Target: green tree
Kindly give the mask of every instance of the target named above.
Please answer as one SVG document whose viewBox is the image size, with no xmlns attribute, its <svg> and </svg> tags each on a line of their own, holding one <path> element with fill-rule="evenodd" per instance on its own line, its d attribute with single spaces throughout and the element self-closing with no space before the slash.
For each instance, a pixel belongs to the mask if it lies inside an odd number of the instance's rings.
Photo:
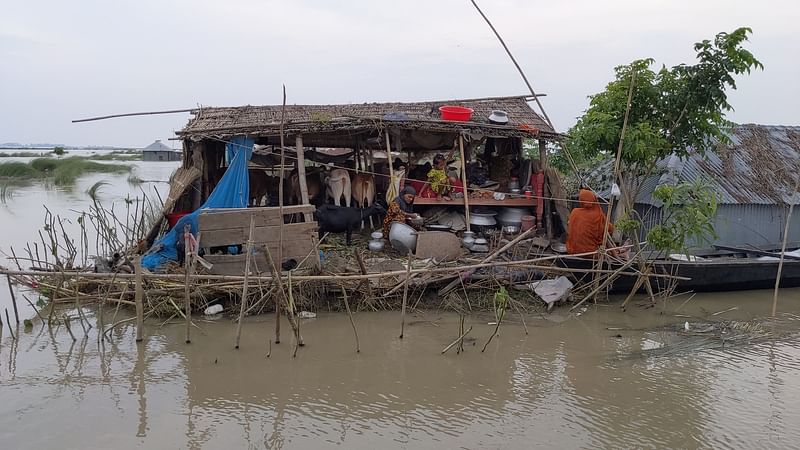
<svg viewBox="0 0 800 450">
<path fill-rule="evenodd" d="M 763 65 L 743 45 L 752 31 L 744 26 L 730 33 L 720 32 L 713 40 L 704 40 L 695 44 L 697 62 L 693 65 L 681 64 L 670 68 L 663 66 L 658 70 L 652 70 L 654 59 L 642 59 L 615 68 L 615 80 L 609 83 L 603 92 L 590 96 L 589 107 L 569 132 L 568 147 L 573 158 L 578 161 L 596 161 L 598 157 L 611 158 L 615 156 L 619 147 L 629 92 L 631 96 L 629 116 L 622 147 L 619 184 L 623 192 L 617 216 L 624 216 L 631 208 L 641 179 L 653 172 L 658 161 L 670 155 L 685 157 L 692 151 L 703 154 L 711 141 L 729 142 L 727 132 L 732 124 L 725 117 L 725 113 L 733 109 L 728 100 L 728 89 L 736 89 L 735 75 L 749 74 L 754 68 L 763 69 Z M 703 205 L 694 205 L 694 196 L 683 197 L 684 206 L 678 209 L 697 211 Z M 681 231 L 675 227 L 659 229 L 661 233 Z M 676 216 L 673 221 L 683 220 L 687 217 Z M 662 244 L 670 240 L 663 234 Z M 685 238 L 693 233 L 678 233 Z M 684 190 L 691 190 L 692 186 L 683 186 Z"/>
<path fill-rule="evenodd" d="M 682 64 L 669 68 L 663 66 L 658 72 L 651 69 L 655 62 L 651 59 L 642 59 L 615 68 L 616 78 L 606 86 L 606 91 L 590 96 L 590 107 L 569 132 L 569 149 L 579 159 L 587 159 L 599 155 L 615 156 L 619 144 L 630 84 L 635 71 L 635 78 L 627 129 L 623 144 L 621 159 L 626 172 L 641 172 L 652 168 L 658 160 L 671 154 L 686 156 L 691 149 L 703 153 L 710 139 L 727 142 L 726 130 L 732 125 L 725 117 L 725 112 L 733 110 L 727 99 L 727 89 L 736 89 L 735 75 L 748 73 L 755 68 L 763 69 L 761 62 L 742 46 L 751 30 L 747 28 L 740 28 L 730 33 L 718 33 L 713 41 L 705 40 L 694 45 L 698 61 L 695 65 Z"/>
</svg>

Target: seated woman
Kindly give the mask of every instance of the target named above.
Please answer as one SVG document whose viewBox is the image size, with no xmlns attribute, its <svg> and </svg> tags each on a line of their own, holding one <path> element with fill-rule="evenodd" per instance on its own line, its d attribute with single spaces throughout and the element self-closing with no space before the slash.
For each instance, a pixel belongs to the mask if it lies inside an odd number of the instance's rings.
<svg viewBox="0 0 800 450">
<path fill-rule="evenodd" d="M 606 216 L 598 203 L 597 198 L 593 192 L 587 189 L 581 189 L 579 193 L 579 207 L 573 209 L 569 216 L 566 247 L 569 254 L 596 252 L 603 244 L 603 235 L 606 222 Z M 613 234 L 614 226 L 609 221 L 608 232 Z M 606 243 L 613 246 L 613 241 L 609 238 Z"/>
<path fill-rule="evenodd" d="M 383 229 L 384 237 L 388 238 L 392 222 L 397 222 L 406 223 L 407 219 L 420 217 L 413 210 L 413 202 L 416 195 L 416 191 L 413 187 L 406 185 L 396 199 L 391 202 L 387 211 L 383 224 Z"/>
</svg>

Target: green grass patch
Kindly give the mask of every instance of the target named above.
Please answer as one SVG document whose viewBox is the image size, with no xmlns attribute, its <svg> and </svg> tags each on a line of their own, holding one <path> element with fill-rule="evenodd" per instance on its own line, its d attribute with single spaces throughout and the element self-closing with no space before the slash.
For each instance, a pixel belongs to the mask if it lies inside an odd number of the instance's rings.
<svg viewBox="0 0 800 450">
<path fill-rule="evenodd" d="M 88 158 L 92 160 L 109 161 L 133 161 L 142 160 L 142 154 L 117 152 L 112 152 L 110 153 L 93 155 Z"/>
<path fill-rule="evenodd" d="M 83 157 L 75 156 L 61 159 L 51 158 L 36 158 L 28 163 L 14 162 L 0 163 L 0 178 L 15 179 L 30 179 L 34 178 L 50 180 L 57 186 L 65 186 L 72 185 L 81 176 L 88 173 L 114 173 L 118 174 L 130 172 L 132 166 L 123 164 L 105 164 L 93 161 Z"/>
<path fill-rule="evenodd" d="M 37 176 L 37 171 L 30 164 L 22 162 L 18 162 L 10 162 L 0 163 L 0 177 L 7 178 L 28 178 Z"/>
</svg>

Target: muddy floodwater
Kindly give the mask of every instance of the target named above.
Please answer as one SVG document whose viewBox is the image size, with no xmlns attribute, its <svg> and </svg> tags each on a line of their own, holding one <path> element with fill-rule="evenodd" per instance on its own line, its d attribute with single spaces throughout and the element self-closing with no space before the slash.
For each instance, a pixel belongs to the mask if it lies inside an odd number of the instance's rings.
<svg viewBox="0 0 800 450">
<path fill-rule="evenodd" d="M 488 317 L 474 316 L 467 321 L 474 328 L 463 354 L 439 354 L 456 336 L 459 319 L 454 314 L 430 312 L 412 315 L 403 340 L 399 340 L 400 313 L 358 313 L 355 317 L 362 349 L 356 354 L 352 329 L 346 315 L 321 313 L 317 318 L 303 321 L 301 329 L 307 345 L 292 359 L 293 344 L 286 330 L 282 344 L 269 346 L 274 324 L 270 316 L 246 321 L 240 350 L 233 350 L 235 326 L 229 319 L 197 321 L 191 344 L 184 344 L 184 325 L 148 322 L 144 343 L 136 345 L 134 326 L 120 325 L 103 349 L 92 328 L 87 339 L 78 325 L 74 343 L 63 327 L 52 334 L 37 323 L 13 342 L 5 330 L 0 347 L 0 438 L 4 448 L 320 448 L 596 448 L 775 448 L 797 447 L 800 437 L 800 342 L 796 334 L 800 316 L 784 312 L 774 324 L 764 326 L 770 337 L 721 345 L 719 341 L 681 331 L 686 323 L 699 328 L 710 321 L 749 320 L 769 314 L 768 295 L 760 292 L 697 296 L 675 316 L 676 303 L 657 309 L 630 308 L 626 313 L 613 306 L 591 306 L 578 317 L 559 310 L 549 316 L 526 316 L 527 336 L 518 317 L 511 317 L 483 354 L 481 348 L 492 331 Z M 783 302 L 794 309 L 800 302 L 800 291 L 785 291 Z M 739 308 L 716 316 L 710 315 L 734 306 Z"/>
<path fill-rule="evenodd" d="M 275 323 L 272 315 L 248 318 L 244 324 L 240 350 L 233 349 L 236 326 L 232 319 L 196 317 L 191 344 L 184 344 L 184 322 L 146 321 L 144 342 L 136 344 L 133 323 L 119 324 L 104 344 L 99 344 L 97 310 L 83 308 L 91 328 L 85 332 L 76 320 L 72 326 L 75 342 L 63 326 L 47 329 L 26 304 L 21 316 L 33 319 L 33 327 L 3 328 L 0 340 L 0 449 L 82 448 L 470 448 L 799 448 L 800 436 L 800 290 L 782 290 L 776 320 L 770 320 L 772 292 L 757 291 L 679 297 L 651 309 L 639 298 L 624 313 L 614 304 L 589 305 L 574 315 L 559 307 L 552 314 L 524 316 L 527 335 L 520 316 L 509 311 L 497 337 L 481 352 L 494 327 L 492 316 L 475 314 L 466 320 L 472 328 L 462 354 L 440 352 L 458 336 L 458 315 L 434 311 L 410 313 L 403 338 L 399 340 L 400 312 L 354 314 L 362 352 L 356 353 L 353 332 L 347 314 L 319 312 L 318 317 L 301 321 L 305 344 L 294 359 L 289 323 L 283 322 L 283 343 L 270 345 Z M 31 239 L 41 218 L 41 203 L 65 213 L 89 202 L 79 187 L 70 192 L 49 192 L 34 185 L 19 190 L 0 210 L 0 249 Z M 84 188 L 101 178 L 111 179 L 106 201 L 117 201 L 134 190 L 123 177 L 103 176 L 78 181 Z M 140 171 L 166 179 L 174 166 L 138 164 Z M 12 309 L 5 282 L 1 280 L 0 308 Z M 108 326 L 114 313 L 107 308 L 104 319 Z M 128 317 L 123 309 L 115 320 Z"/>
</svg>

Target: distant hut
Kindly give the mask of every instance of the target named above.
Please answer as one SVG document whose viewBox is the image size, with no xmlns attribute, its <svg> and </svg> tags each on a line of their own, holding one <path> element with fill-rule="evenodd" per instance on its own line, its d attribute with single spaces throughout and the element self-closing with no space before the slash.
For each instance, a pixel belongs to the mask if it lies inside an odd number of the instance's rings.
<svg viewBox="0 0 800 450">
<path fill-rule="evenodd" d="M 179 152 L 175 151 L 168 146 L 161 142 L 161 140 L 157 140 L 143 149 L 143 161 L 177 161 L 181 159 L 181 155 Z"/>
</svg>

